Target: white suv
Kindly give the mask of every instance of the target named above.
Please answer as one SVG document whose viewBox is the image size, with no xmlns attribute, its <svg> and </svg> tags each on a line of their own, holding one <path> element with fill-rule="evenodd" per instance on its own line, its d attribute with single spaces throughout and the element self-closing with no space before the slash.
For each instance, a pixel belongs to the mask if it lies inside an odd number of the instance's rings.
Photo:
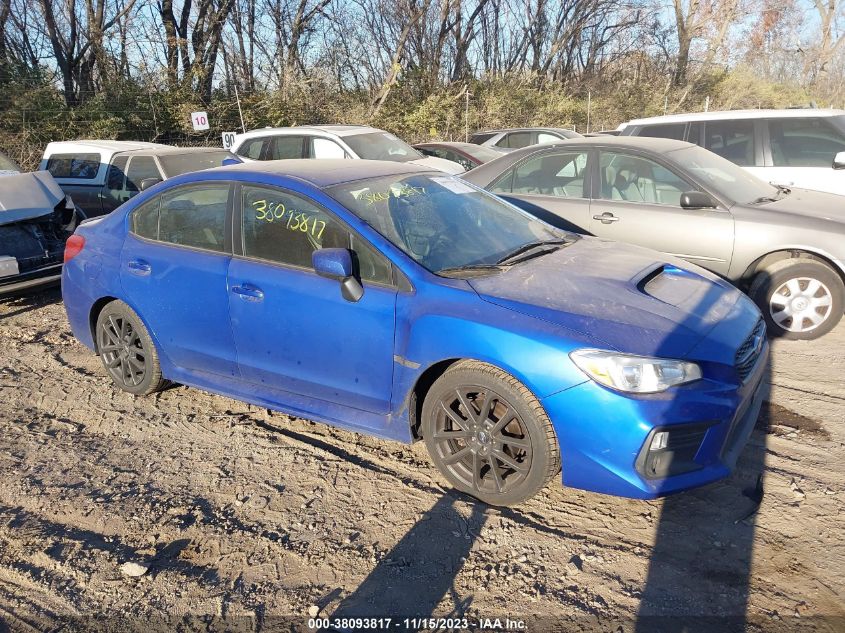
<svg viewBox="0 0 845 633">
<path fill-rule="evenodd" d="M 245 160 L 268 160 L 309 158 L 320 159 L 325 158 L 334 159 L 339 158 L 381 160 L 414 163 L 451 174 L 460 174 L 466 170 L 458 163 L 437 157 L 425 156 L 394 135 L 376 128 L 356 125 L 322 125 L 279 128 L 265 128 L 236 135 L 230 150 Z"/>
<path fill-rule="evenodd" d="M 657 137 L 685 140 L 699 145 L 734 162 L 765 181 L 778 185 L 823 191 L 845 195 L 845 110 L 807 109 L 728 111 L 672 115 L 634 120 L 620 126 L 621 135 Z"/>
</svg>

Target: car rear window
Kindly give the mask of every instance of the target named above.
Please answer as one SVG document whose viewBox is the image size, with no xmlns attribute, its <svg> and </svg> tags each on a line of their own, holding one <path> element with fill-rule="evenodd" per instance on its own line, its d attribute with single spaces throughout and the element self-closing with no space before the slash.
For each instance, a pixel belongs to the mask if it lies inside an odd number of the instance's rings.
<svg viewBox="0 0 845 633">
<path fill-rule="evenodd" d="M 100 155 L 96 153 L 89 153 L 87 154 L 54 154 L 48 160 L 47 169 L 53 177 L 59 178 L 94 179 L 97 175 L 100 165 Z"/>
<path fill-rule="evenodd" d="M 470 142 L 476 144 L 481 144 L 492 138 L 496 134 L 494 131 L 490 133 L 479 133 L 473 134 L 471 138 L 470 137 Z"/>
<path fill-rule="evenodd" d="M 19 166 L 12 160 L 4 154 L 0 153 L 0 171 L 20 171 Z"/>
</svg>

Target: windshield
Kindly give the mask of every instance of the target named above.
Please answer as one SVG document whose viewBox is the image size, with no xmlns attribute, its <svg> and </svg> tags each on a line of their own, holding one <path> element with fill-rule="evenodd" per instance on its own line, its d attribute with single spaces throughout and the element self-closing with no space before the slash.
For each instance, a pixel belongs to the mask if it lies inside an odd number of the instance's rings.
<svg viewBox="0 0 845 633">
<path fill-rule="evenodd" d="M 167 178 L 171 178 L 185 173 L 203 170 L 221 166 L 223 160 L 229 158 L 241 161 L 229 151 L 221 150 L 220 151 L 202 152 L 187 152 L 183 154 L 174 154 L 160 155 L 159 159 Z"/>
<path fill-rule="evenodd" d="M 779 195 L 779 189 L 761 180 L 744 169 L 724 158 L 698 146 L 694 146 L 666 153 L 670 158 L 721 195 L 737 203 L 746 204 L 754 202 L 762 198 L 773 198 Z"/>
<path fill-rule="evenodd" d="M 449 269 L 477 266 L 492 266 L 522 246 L 539 241 L 569 239 L 574 237 L 538 220 L 494 196 L 451 176 L 427 174 L 399 175 L 340 184 L 328 189 L 328 193 L 425 268 L 435 273 Z"/>
<path fill-rule="evenodd" d="M 392 134 L 385 132 L 373 132 L 369 133 L 344 136 L 343 139 L 360 159 L 406 162 L 421 159 L 422 155 L 410 146 Z"/>
</svg>

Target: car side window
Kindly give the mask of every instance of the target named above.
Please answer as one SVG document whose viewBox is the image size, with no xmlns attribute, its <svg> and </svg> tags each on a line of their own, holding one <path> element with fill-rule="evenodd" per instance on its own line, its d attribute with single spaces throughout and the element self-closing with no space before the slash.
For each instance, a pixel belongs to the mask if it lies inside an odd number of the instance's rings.
<svg viewBox="0 0 845 633">
<path fill-rule="evenodd" d="M 682 193 L 697 189 L 675 173 L 648 158 L 610 152 L 602 152 L 600 160 L 601 194 L 602 199 L 680 206 L 680 198 Z"/>
<path fill-rule="evenodd" d="M 311 157 L 317 159 L 343 159 L 347 157 L 345 150 L 333 140 L 317 137 L 311 137 L 312 146 Z"/>
<path fill-rule="evenodd" d="M 515 169 L 511 189 L 512 193 L 554 196 L 568 198 L 583 198 L 584 194 L 587 160 L 587 152 L 569 152 L 548 154 L 529 159 Z"/>
<path fill-rule="evenodd" d="M 298 136 L 281 135 L 270 138 L 270 147 L 267 158 L 269 160 L 294 159 L 300 159 L 304 157 L 303 148 L 304 136 Z"/>
<path fill-rule="evenodd" d="M 244 185 L 242 189 L 242 244 L 244 256 L 251 257 L 312 270 L 312 253 L 322 248 L 351 248 L 354 252 L 362 281 L 392 285 L 392 267 L 390 262 L 328 212 L 301 196 L 278 189 L 258 186 Z"/>
<path fill-rule="evenodd" d="M 751 166 L 755 165 L 754 146 L 754 122 L 750 120 L 718 121 L 706 121 L 705 126 L 705 148 L 740 166 Z"/>
<path fill-rule="evenodd" d="M 258 186 L 244 185 L 242 189 L 242 207 L 243 211 L 242 226 L 243 254 L 247 257 L 254 257 L 274 262 L 310 269 L 312 265 L 312 253 L 321 248 L 349 248 L 349 233 L 335 218 L 313 203 L 302 197 L 282 190 Z"/>
<path fill-rule="evenodd" d="M 457 152 L 449 149 L 443 149 L 436 155 L 441 158 L 454 162 L 462 166 L 467 172 L 476 166 L 471 161 Z"/>
<path fill-rule="evenodd" d="M 126 176 L 125 172 L 128 159 L 128 156 L 118 156 L 113 161 L 109 168 L 106 180 L 104 195 L 108 196 L 116 202 L 122 201 L 122 193 L 125 189 Z"/>
<path fill-rule="evenodd" d="M 53 154 L 48 160 L 47 165 L 47 169 L 54 178 L 95 179 L 100 167 L 100 155 L 96 153 L 90 153 L 88 154 Z"/>
<path fill-rule="evenodd" d="M 159 213 L 161 197 L 157 196 L 151 200 L 141 205 L 132 212 L 130 220 L 131 222 L 131 232 L 141 237 L 158 241 Z"/>
<path fill-rule="evenodd" d="M 240 156 L 256 160 L 260 160 L 262 156 L 262 151 L 266 138 L 254 138 L 246 141 L 237 149 L 236 153 Z"/>
<path fill-rule="evenodd" d="M 537 135 L 537 144 L 553 143 L 561 140 L 558 136 L 550 133 L 544 132 L 539 132 Z"/>
<path fill-rule="evenodd" d="M 518 149 L 532 144 L 531 136 L 532 132 L 514 132 L 506 134 L 503 138 L 498 141 L 495 145 L 502 147 Z"/>
<path fill-rule="evenodd" d="M 161 179 L 162 177 L 156 164 L 153 158 L 149 156 L 132 156 L 129 162 L 129 166 L 126 173 L 126 182 L 127 188 L 133 195 L 139 191 L 142 181 L 149 178 Z"/>
<path fill-rule="evenodd" d="M 162 194 L 161 199 L 158 239 L 162 242 L 220 252 L 225 251 L 225 230 L 229 204 L 229 185 L 224 183 L 204 183 L 177 187 Z"/>
<path fill-rule="evenodd" d="M 796 119 L 769 120 L 769 133 L 773 166 L 831 167 L 836 154 L 845 150 L 845 137 L 822 118 L 796 118 Z"/>
<path fill-rule="evenodd" d="M 680 123 L 678 124 L 669 124 L 647 125 L 642 127 L 637 136 L 661 138 L 680 140 L 684 140 L 686 123 Z"/>
</svg>

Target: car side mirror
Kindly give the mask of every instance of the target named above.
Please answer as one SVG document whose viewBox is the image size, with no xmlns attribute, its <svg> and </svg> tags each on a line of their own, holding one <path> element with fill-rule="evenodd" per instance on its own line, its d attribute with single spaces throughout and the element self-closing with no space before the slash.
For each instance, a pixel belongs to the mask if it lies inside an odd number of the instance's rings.
<svg viewBox="0 0 845 633">
<path fill-rule="evenodd" d="M 832 166 L 834 170 L 840 170 L 845 169 L 845 151 L 837 153 L 834 158 Z"/>
<path fill-rule="evenodd" d="M 162 178 L 146 178 L 141 181 L 140 186 L 140 191 L 144 191 L 162 182 Z"/>
<path fill-rule="evenodd" d="M 689 191 L 681 194 L 680 201 L 680 206 L 685 209 L 709 209 L 717 207 L 717 203 L 709 194 L 698 191 Z"/>
<path fill-rule="evenodd" d="M 364 289 L 360 282 L 353 274 L 353 263 L 350 250 L 342 248 L 326 248 L 317 250 L 312 253 L 312 264 L 316 273 L 323 277 L 335 280 L 340 282 L 343 299 L 352 302 L 357 302 L 363 297 Z"/>
</svg>

